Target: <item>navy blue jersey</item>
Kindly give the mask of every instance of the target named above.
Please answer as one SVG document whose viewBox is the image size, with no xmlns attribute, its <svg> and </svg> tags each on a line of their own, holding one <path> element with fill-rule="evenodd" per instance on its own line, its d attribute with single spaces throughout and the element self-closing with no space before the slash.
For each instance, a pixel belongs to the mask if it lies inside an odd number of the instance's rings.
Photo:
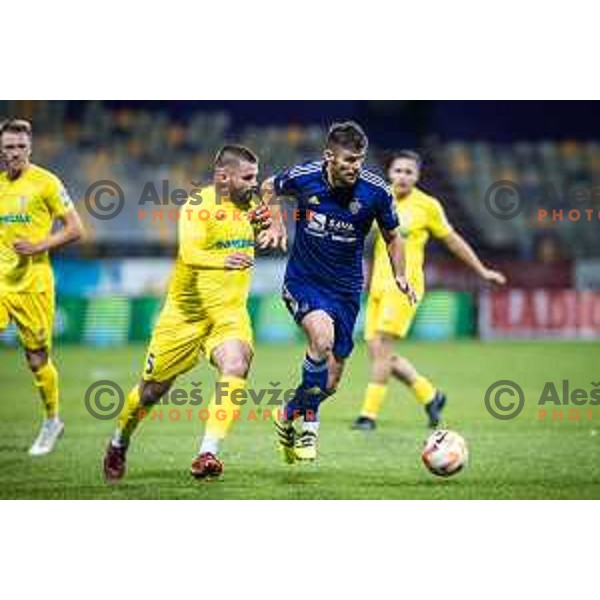
<svg viewBox="0 0 600 600">
<path fill-rule="evenodd" d="M 324 161 L 313 161 L 280 172 L 273 181 L 277 196 L 290 196 L 297 199 L 300 218 L 296 222 L 296 237 L 286 269 L 286 281 L 315 285 L 337 293 L 348 294 L 358 294 L 363 288 L 363 256 L 365 240 L 375 219 L 382 230 L 394 230 L 399 224 L 389 188 L 381 178 L 367 170 L 362 170 L 355 184 L 347 188 L 332 188 L 326 178 Z"/>
</svg>

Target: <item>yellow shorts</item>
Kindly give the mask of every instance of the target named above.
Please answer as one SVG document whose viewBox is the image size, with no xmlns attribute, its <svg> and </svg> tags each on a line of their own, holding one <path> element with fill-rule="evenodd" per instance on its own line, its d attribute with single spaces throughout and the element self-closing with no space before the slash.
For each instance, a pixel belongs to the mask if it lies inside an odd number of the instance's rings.
<svg viewBox="0 0 600 600">
<path fill-rule="evenodd" d="M 55 301 L 53 292 L 24 292 L 20 293 L 9 293 L 0 295 L 0 330 L 6 328 L 11 321 L 15 321 L 22 346 L 28 350 L 39 350 L 45 348 L 50 349 L 52 344 L 52 334 L 54 318 L 54 305 Z"/>
<path fill-rule="evenodd" d="M 370 293 L 368 298 L 365 317 L 365 331 L 364 336 L 366 341 L 372 340 L 377 333 L 384 333 L 396 337 L 406 337 L 415 316 L 419 304 L 410 305 L 406 295 L 397 290 Z"/>
<path fill-rule="evenodd" d="M 159 316 L 148 348 L 143 376 L 144 381 L 167 381 L 192 369 L 198 363 L 200 351 L 210 360 L 213 350 L 227 340 L 240 340 L 252 347 L 253 339 L 251 324 L 247 309 L 238 305 L 229 309 L 224 305 L 207 312 L 204 318 L 191 320 L 167 303 Z"/>
</svg>

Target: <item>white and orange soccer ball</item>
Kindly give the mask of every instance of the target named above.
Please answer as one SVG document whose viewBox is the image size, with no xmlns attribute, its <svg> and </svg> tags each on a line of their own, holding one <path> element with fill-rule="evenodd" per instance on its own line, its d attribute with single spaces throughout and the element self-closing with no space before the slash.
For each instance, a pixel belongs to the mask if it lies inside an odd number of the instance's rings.
<svg viewBox="0 0 600 600">
<path fill-rule="evenodd" d="M 432 433 L 425 442 L 421 455 L 423 462 L 428 470 L 432 473 L 438 476 L 447 477 L 455 474 L 462 470 L 467 464 L 468 460 L 468 449 L 464 438 L 454 431 L 446 430 L 437 430 Z"/>
</svg>

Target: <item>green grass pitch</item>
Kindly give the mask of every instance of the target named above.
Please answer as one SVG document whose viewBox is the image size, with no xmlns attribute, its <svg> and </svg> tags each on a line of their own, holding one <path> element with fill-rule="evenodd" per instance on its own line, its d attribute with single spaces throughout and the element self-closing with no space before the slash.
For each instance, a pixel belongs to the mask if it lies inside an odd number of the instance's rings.
<svg viewBox="0 0 600 600">
<path fill-rule="evenodd" d="M 37 431 L 41 417 L 39 401 L 20 352 L 0 348 L 0 498 L 60 498 L 303 499 L 345 499 L 600 498 L 600 407 L 582 406 L 579 421 L 569 421 L 568 412 L 573 406 L 545 407 L 563 409 L 563 420 L 538 420 L 538 401 L 545 382 L 569 379 L 572 386 L 590 390 L 592 381 L 600 381 L 599 345 L 593 343 L 464 341 L 441 343 L 405 343 L 399 349 L 448 393 L 447 426 L 463 434 L 469 446 L 471 459 L 467 469 L 455 477 L 443 480 L 430 475 L 420 463 L 420 447 L 427 433 L 422 410 L 400 384 L 393 382 L 376 431 L 373 435 L 354 432 L 349 427 L 360 406 L 369 368 L 364 346 L 359 344 L 349 363 L 338 395 L 324 405 L 322 412 L 320 458 L 316 464 L 287 466 L 280 463 L 275 448 L 274 433 L 270 421 L 243 421 L 236 424 L 223 449 L 224 478 L 213 482 L 196 482 L 187 473 L 204 425 L 198 420 L 166 421 L 166 408 L 163 422 L 145 421 L 135 437 L 129 456 L 129 471 L 122 483 L 108 487 L 103 481 L 100 468 L 104 448 L 113 429 L 113 421 L 94 420 L 84 408 L 84 391 L 97 379 L 115 379 L 126 391 L 137 378 L 144 354 L 143 346 L 103 349 L 63 346 L 54 351 L 61 376 L 62 415 L 66 424 L 65 435 L 53 455 L 31 459 L 26 452 Z M 303 351 L 302 346 L 258 346 L 251 381 L 252 387 L 269 386 L 268 381 L 281 381 L 283 387 L 292 387 L 297 380 Z M 525 390 L 525 410 L 514 420 L 500 421 L 491 418 L 483 404 L 486 387 L 501 379 L 513 379 Z M 212 370 L 205 363 L 178 381 L 182 388 L 201 378 L 208 388 L 214 377 Z M 594 409 L 589 421 L 585 409 Z"/>
</svg>

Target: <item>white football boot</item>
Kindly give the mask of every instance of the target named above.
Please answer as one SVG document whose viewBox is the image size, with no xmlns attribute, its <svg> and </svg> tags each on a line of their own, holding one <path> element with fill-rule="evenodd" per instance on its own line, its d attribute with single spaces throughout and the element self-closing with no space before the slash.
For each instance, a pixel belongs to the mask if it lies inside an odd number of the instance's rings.
<svg viewBox="0 0 600 600">
<path fill-rule="evenodd" d="M 64 423 L 58 418 L 44 420 L 39 433 L 29 451 L 29 456 L 41 456 L 52 452 L 57 442 L 63 433 L 64 429 Z"/>
</svg>

